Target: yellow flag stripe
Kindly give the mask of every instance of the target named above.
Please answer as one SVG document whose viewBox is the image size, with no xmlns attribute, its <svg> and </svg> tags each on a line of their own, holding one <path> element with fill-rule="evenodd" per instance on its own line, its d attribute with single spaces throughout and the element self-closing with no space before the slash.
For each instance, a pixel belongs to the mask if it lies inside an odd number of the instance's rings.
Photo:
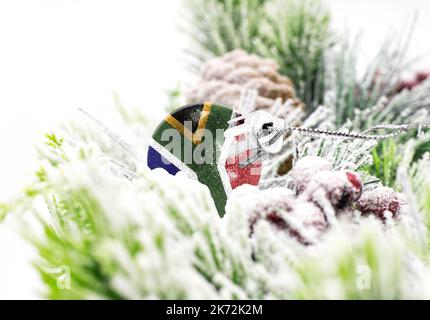
<svg viewBox="0 0 430 320">
<path fill-rule="evenodd" d="M 179 121 L 172 116 L 170 115 L 168 115 L 165 119 L 166 122 L 170 125 L 177 130 L 188 139 L 192 141 L 193 139 L 193 135 L 191 131 L 183 126 Z"/>
<path fill-rule="evenodd" d="M 199 120 L 198 127 L 195 134 L 194 134 L 187 128 L 171 115 L 169 115 L 164 119 L 168 124 L 177 130 L 184 136 L 195 144 L 197 145 L 200 144 L 204 133 L 204 130 L 208 121 L 212 106 L 212 102 L 205 102 L 203 108 L 201 116 Z"/>
<path fill-rule="evenodd" d="M 208 121 L 212 106 L 212 102 L 205 102 L 203 108 L 201 116 L 199 120 L 198 127 L 194 135 L 193 136 L 193 143 L 196 144 L 200 144 L 204 133 L 204 130 Z"/>
</svg>

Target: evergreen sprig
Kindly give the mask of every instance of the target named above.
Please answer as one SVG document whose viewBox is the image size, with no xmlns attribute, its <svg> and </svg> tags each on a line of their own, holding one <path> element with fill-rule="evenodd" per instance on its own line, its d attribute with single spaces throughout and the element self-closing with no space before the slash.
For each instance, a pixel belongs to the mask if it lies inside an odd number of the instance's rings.
<svg viewBox="0 0 430 320">
<path fill-rule="evenodd" d="M 327 50 L 332 44 L 332 36 L 329 30 L 330 15 L 325 7 L 317 0 L 310 0 L 300 1 L 294 0 L 284 1 L 262 0 L 190 0 L 188 8 L 191 14 L 188 18 L 189 25 L 188 32 L 195 45 L 188 52 L 196 61 L 201 63 L 207 61 L 210 57 L 222 55 L 236 48 L 241 48 L 250 53 L 256 53 L 264 57 L 271 58 L 278 63 L 281 73 L 293 79 L 297 95 L 308 107 L 309 112 L 313 111 L 323 101 L 324 91 L 325 66 L 324 57 Z"/>
<path fill-rule="evenodd" d="M 195 46 L 187 51 L 194 59 L 196 66 L 207 61 L 209 57 L 219 56 L 236 48 L 241 48 L 251 52 L 255 52 L 255 39 L 260 38 L 261 30 L 261 25 L 266 20 L 267 16 L 264 5 L 271 0 L 186 0 L 187 8 L 190 13 L 187 17 L 187 25 L 186 30 Z"/>
</svg>

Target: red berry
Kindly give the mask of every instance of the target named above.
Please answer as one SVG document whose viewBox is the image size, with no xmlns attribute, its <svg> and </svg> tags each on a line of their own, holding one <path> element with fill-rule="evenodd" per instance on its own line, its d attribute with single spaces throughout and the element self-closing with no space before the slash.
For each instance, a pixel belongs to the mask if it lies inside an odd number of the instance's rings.
<svg viewBox="0 0 430 320">
<path fill-rule="evenodd" d="M 358 200 L 357 204 L 357 208 L 364 216 L 373 215 L 384 221 L 387 219 L 385 215 L 387 212 L 391 214 L 393 218 L 398 218 L 402 208 L 406 204 L 401 194 L 396 192 L 392 189 L 388 187 L 379 187 L 372 190 L 364 192 L 360 199 Z"/>
<path fill-rule="evenodd" d="M 314 156 L 308 156 L 300 159 L 294 166 L 292 170 L 291 174 L 293 181 L 295 187 L 298 192 L 303 192 L 306 188 L 309 183 L 315 175 L 322 171 L 328 171 L 332 169 L 332 167 L 329 161 L 323 158 Z"/>
<path fill-rule="evenodd" d="M 417 73 L 416 74 L 414 78 L 415 79 L 404 80 L 400 81 L 397 86 L 396 88 L 396 92 L 399 92 L 405 89 L 411 90 L 412 89 L 423 82 L 424 81 L 430 76 L 430 72 L 425 71 L 421 71 Z"/>
<path fill-rule="evenodd" d="M 304 197 L 309 200 L 315 202 L 319 205 L 321 205 L 318 195 L 322 194 L 325 195 L 331 204 L 336 209 L 343 209 L 349 206 L 360 197 L 362 190 L 362 185 L 361 180 L 356 173 L 348 171 L 323 171 L 316 175 L 309 184 L 304 193 Z"/>
<path fill-rule="evenodd" d="M 361 190 L 362 188 L 362 184 L 361 180 L 357 174 L 353 172 L 346 172 L 346 175 L 348 179 L 354 187 L 355 188 L 358 190 Z"/>
<path fill-rule="evenodd" d="M 264 220 L 268 222 L 275 230 L 285 232 L 291 237 L 295 239 L 302 244 L 307 245 L 312 243 L 308 236 L 315 237 L 319 235 L 326 229 L 327 225 L 324 215 L 318 207 L 311 203 L 296 198 L 288 189 L 282 188 L 274 188 L 262 191 L 252 197 L 247 203 L 246 207 L 250 216 L 250 235 L 254 235 L 255 227 L 259 221 Z"/>
<path fill-rule="evenodd" d="M 422 82 L 428 78 L 430 74 L 430 72 L 421 71 L 416 74 L 415 79 L 420 82 Z"/>
</svg>

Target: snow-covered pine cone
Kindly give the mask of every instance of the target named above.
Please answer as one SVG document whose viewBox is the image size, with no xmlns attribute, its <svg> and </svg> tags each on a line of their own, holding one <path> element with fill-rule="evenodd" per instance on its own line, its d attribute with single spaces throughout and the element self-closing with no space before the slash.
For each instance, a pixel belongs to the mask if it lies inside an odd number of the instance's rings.
<svg viewBox="0 0 430 320">
<path fill-rule="evenodd" d="M 278 66 L 274 60 L 262 58 L 256 55 L 247 53 L 241 49 L 237 49 L 228 53 L 221 57 L 214 58 L 203 66 L 200 82 L 187 94 L 187 103 L 198 103 L 204 101 L 211 101 L 236 108 L 238 107 L 241 95 L 244 89 L 253 88 L 258 91 L 258 96 L 256 100 L 256 109 L 267 109 L 271 107 L 276 99 L 279 98 L 284 102 L 288 99 L 293 99 L 296 106 L 300 105 L 299 101 L 295 99 L 295 94 L 292 81 L 278 72 Z"/>
</svg>

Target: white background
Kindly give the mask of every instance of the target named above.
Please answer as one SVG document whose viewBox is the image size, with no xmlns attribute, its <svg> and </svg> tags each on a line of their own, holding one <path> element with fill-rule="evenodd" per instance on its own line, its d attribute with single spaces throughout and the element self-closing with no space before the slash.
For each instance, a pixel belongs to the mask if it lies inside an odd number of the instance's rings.
<svg viewBox="0 0 430 320">
<path fill-rule="evenodd" d="M 34 162 L 34 143 L 41 140 L 42 134 L 57 126 L 60 120 L 65 119 L 79 107 L 89 110 L 100 118 L 104 118 L 104 109 L 113 107 L 112 92 L 117 92 L 126 106 L 138 107 L 148 110 L 159 110 L 164 101 L 165 90 L 173 87 L 182 79 L 189 83 L 194 79 L 185 68 L 182 51 L 188 44 L 187 40 L 178 30 L 177 26 L 183 22 L 180 12 L 181 0 L 144 1 L 127 0 L 0 0 L 0 199 L 14 194 L 25 182 Z M 386 36 L 396 30 L 401 33 L 417 11 L 419 16 L 409 55 L 413 56 L 430 51 L 429 31 L 430 27 L 430 5 L 429 1 L 409 0 L 405 1 L 385 0 L 331 0 L 326 1 L 332 9 L 335 29 L 341 30 L 347 27 L 352 35 L 363 30 L 363 60 L 370 59 Z M 35 255 L 31 248 L 18 237 L 13 225 L 13 219 L 9 218 L 0 227 L 0 298 L 36 298 L 41 283 L 30 264 Z M 430 60 L 422 61 L 423 68 L 430 69 Z"/>
</svg>

